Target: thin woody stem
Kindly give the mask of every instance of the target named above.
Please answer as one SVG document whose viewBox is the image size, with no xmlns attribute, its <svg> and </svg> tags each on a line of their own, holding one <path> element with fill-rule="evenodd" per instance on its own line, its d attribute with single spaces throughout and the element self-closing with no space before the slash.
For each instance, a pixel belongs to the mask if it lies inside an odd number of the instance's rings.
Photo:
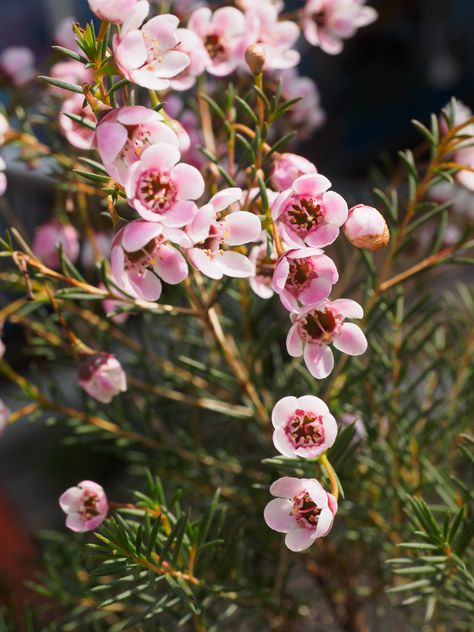
<svg viewBox="0 0 474 632">
<path fill-rule="evenodd" d="M 324 454 L 319 457 L 319 461 L 324 468 L 330 480 L 331 488 L 331 493 L 337 500 L 339 496 L 339 488 L 336 475 L 334 470 L 325 452 Z"/>
</svg>

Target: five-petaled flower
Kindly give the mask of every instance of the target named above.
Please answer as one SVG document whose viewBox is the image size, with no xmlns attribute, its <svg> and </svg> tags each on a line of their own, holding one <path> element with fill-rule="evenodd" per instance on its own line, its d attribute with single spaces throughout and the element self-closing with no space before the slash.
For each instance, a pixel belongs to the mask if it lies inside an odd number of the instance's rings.
<svg viewBox="0 0 474 632">
<path fill-rule="evenodd" d="M 268 526 L 275 531 L 286 533 L 285 544 L 291 551 L 298 552 L 306 549 L 318 538 L 326 536 L 330 530 L 338 507 L 336 498 L 331 494 L 325 491 L 321 484 L 315 479 L 300 479 L 292 477 L 283 477 L 274 482 L 270 488 L 270 492 L 275 498 L 269 502 L 265 508 L 264 517 Z"/>
<path fill-rule="evenodd" d="M 87 532 L 95 529 L 105 520 L 108 510 L 108 501 L 104 490 L 100 485 L 92 481 L 85 480 L 78 483 L 77 486 L 69 488 L 63 493 L 59 499 L 59 503 L 62 510 L 67 514 L 66 525 L 69 529 L 75 532 Z"/>
</svg>

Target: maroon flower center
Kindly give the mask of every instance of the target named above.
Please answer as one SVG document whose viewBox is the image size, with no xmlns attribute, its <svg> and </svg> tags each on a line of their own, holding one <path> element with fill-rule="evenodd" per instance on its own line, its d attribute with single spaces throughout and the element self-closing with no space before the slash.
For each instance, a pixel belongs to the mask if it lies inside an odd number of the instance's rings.
<svg viewBox="0 0 474 632">
<path fill-rule="evenodd" d="M 318 447 L 324 442 L 324 431 L 322 421 L 322 416 L 318 416 L 311 412 L 306 412 L 298 408 L 290 419 L 285 428 L 285 432 L 295 448 L 303 447 L 305 448 Z"/>
<path fill-rule="evenodd" d="M 137 197 L 143 205 L 154 212 L 161 213 L 165 211 L 175 202 L 177 195 L 176 187 L 168 173 L 163 173 L 155 169 L 149 169 L 143 173 L 139 180 L 137 188 Z"/>
<path fill-rule="evenodd" d="M 318 28 L 323 29 L 327 26 L 328 21 L 326 11 L 322 10 L 312 15 L 312 19 L 315 24 Z"/>
<path fill-rule="evenodd" d="M 99 515 L 98 504 L 98 499 L 97 495 L 89 491 L 84 491 L 84 497 L 82 501 L 81 506 L 79 510 L 80 515 L 86 520 L 89 520 Z"/>
<path fill-rule="evenodd" d="M 289 263 L 289 272 L 286 283 L 286 287 L 292 294 L 296 295 L 309 285 L 312 280 L 318 276 L 310 259 L 306 258 L 307 259 L 288 259 Z"/>
<path fill-rule="evenodd" d="M 126 252 L 125 265 L 125 270 L 138 269 L 144 269 L 152 266 L 155 261 L 157 252 L 160 244 L 160 238 L 156 238 L 148 242 L 141 250 L 130 252 Z"/>
<path fill-rule="evenodd" d="M 304 316 L 300 323 L 300 330 L 307 342 L 322 342 L 327 343 L 331 341 L 339 325 L 338 319 L 330 310 L 327 309 L 323 310 L 312 310 Z"/>
<path fill-rule="evenodd" d="M 208 237 L 195 245 L 195 247 L 204 250 L 208 252 L 215 252 L 219 250 L 220 246 L 223 241 L 222 229 L 219 223 L 213 223 L 210 227 Z"/>
<path fill-rule="evenodd" d="M 303 527 L 315 528 L 317 526 L 321 509 L 317 507 L 313 500 L 307 492 L 302 493 L 293 497 L 293 513 L 297 522 Z"/>
<path fill-rule="evenodd" d="M 323 217 L 321 207 L 317 199 L 311 198 L 292 198 L 285 211 L 285 223 L 295 231 L 303 236 L 303 237 L 320 224 Z"/>
<path fill-rule="evenodd" d="M 204 45 L 209 55 L 212 60 L 217 59 L 221 59 L 225 57 L 225 48 L 222 43 L 220 37 L 216 34 L 210 34 L 206 36 L 204 41 Z"/>
<path fill-rule="evenodd" d="M 112 356 L 110 354 L 103 352 L 98 352 L 96 353 L 85 353 L 80 355 L 78 366 L 78 376 L 81 381 L 90 381 L 96 373 L 101 370 L 102 366 L 107 363 Z"/>
<path fill-rule="evenodd" d="M 261 283 L 268 286 L 271 286 L 274 272 L 276 264 L 276 258 L 268 257 L 265 251 L 258 256 L 256 263 L 256 276 Z"/>
</svg>

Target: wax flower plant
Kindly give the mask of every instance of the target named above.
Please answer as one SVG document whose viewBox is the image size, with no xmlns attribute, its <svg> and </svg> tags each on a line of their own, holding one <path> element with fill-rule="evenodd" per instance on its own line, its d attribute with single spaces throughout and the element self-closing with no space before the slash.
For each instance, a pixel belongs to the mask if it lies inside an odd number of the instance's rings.
<svg viewBox="0 0 474 632">
<path fill-rule="evenodd" d="M 11 48 L 0 59 L 12 97 L 0 119 L 0 142 L 14 159 L 49 172 L 55 197 L 51 218 L 31 234 L 16 222 L 1 238 L 3 301 L 0 321 L 23 327 L 32 364 L 27 376 L 21 374 L 4 342 L 0 372 L 16 385 L 25 404 L 1 411 L 1 428 L 20 420 L 62 422 L 69 434 L 64 450 L 81 449 L 121 464 L 117 476 L 95 477 L 84 458 L 77 478 L 61 490 L 59 502 L 69 532 L 45 538 L 46 555 L 33 585 L 46 601 L 29 615 L 40 627 L 55 622 L 55 629 L 231 630 L 245 620 L 245 630 L 294 629 L 325 599 L 331 607 L 328 620 L 348 630 L 367 630 L 367 606 L 378 619 L 374 631 L 394 624 L 383 619 L 390 603 L 379 587 L 403 594 L 411 616 L 468 629 L 473 616 L 469 544 L 472 537 L 472 486 L 468 482 L 474 440 L 468 433 L 468 414 L 473 404 L 472 374 L 474 298 L 466 286 L 446 288 L 442 274 L 470 266 L 471 233 L 465 213 L 454 212 L 457 194 L 473 192 L 473 114 L 454 99 L 428 126 L 415 123 L 423 138 L 418 163 L 407 150 L 392 175 L 379 171 L 373 199 L 342 195 L 317 165 L 298 153 L 298 139 L 310 137 L 325 120 L 313 80 L 298 75 L 301 40 L 329 55 L 342 54 L 345 41 L 378 18 L 364 0 L 308 0 L 289 14 L 283 2 L 240 0 L 234 5 L 209 6 L 196 1 L 88 0 L 95 18 L 86 25 L 63 23 L 58 30 L 52 69 L 38 80 L 31 55 Z M 306 596 L 291 588 L 303 578 L 315 585 Z M 64 366 L 73 367 L 75 395 L 65 385 Z M 7 190 L 8 166 L 1 162 L 1 193 Z"/>
</svg>

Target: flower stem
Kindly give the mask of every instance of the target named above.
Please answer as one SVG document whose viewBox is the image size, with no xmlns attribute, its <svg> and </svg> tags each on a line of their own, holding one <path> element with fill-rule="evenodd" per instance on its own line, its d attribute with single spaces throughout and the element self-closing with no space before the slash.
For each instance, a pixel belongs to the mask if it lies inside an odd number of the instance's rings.
<svg viewBox="0 0 474 632">
<path fill-rule="evenodd" d="M 327 474 L 330 480 L 331 488 L 331 492 L 336 499 L 337 500 L 339 496 L 339 489 L 336 475 L 334 470 L 325 452 L 319 459 Z"/>
</svg>

